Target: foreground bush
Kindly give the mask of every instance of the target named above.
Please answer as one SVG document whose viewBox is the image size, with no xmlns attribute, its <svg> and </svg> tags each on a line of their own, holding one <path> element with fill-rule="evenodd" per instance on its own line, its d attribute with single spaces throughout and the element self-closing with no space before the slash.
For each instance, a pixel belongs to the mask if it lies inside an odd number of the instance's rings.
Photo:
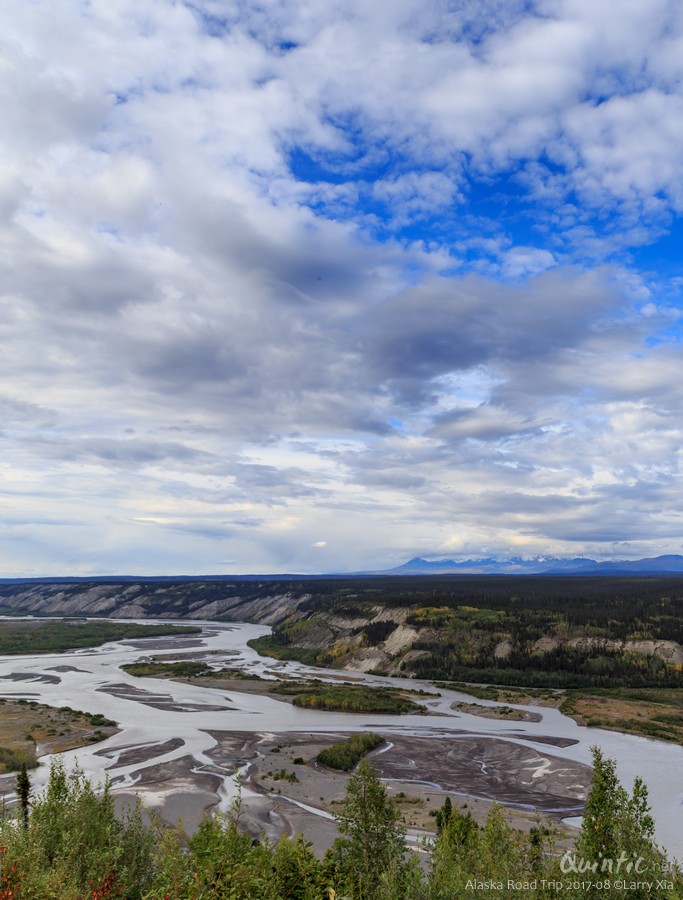
<svg viewBox="0 0 683 900">
<path fill-rule="evenodd" d="M 561 855 L 553 845 L 553 835 L 539 827 L 526 834 L 509 826 L 495 805 L 481 828 L 448 800 L 437 813 L 438 838 L 419 847 L 424 866 L 414 850 L 407 850 L 400 817 L 370 764 L 364 759 L 351 779 L 337 818 L 339 836 L 321 862 L 303 837 L 283 838 L 274 846 L 241 831 L 238 803 L 229 816 L 206 818 L 186 845 L 176 830 L 143 825 L 140 807 L 122 819 L 116 816 L 109 786 L 97 794 L 81 772 L 66 773 L 59 761 L 53 764 L 47 789 L 38 799 L 27 796 L 27 785 L 20 786 L 27 814 L 0 820 L 0 900 L 107 900 L 112 897 L 133 900 L 373 900 L 451 900 L 472 896 L 543 898 L 561 897 L 675 900 L 683 897 L 683 880 L 678 869 L 655 844 L 645 788 L 638 780 L 631 795 L 618 783 L 613 762 L 594 749 L 594 776 L 583 825 L 574 850 Z"/>
<path fill-rule="evenodd" d="M 31 803 L 25 826 L 20 820 L 4 819 L 0 827 L 0 841 L 3 851 L 0 898 L 20 898 L 24 900 L 96 900 L 111 897 L 122 897 L 141 900 L 150 885 L 156 832 L 143 826 L 140 807 L 122 818 L 115 815 L 113 799 L 107 785 L 102 793 L 96 793 L 89 781 L 78 771 L 67 774 L 59 761 L 52 764 L 49 782 L 45 793 Z"/>
</svg>

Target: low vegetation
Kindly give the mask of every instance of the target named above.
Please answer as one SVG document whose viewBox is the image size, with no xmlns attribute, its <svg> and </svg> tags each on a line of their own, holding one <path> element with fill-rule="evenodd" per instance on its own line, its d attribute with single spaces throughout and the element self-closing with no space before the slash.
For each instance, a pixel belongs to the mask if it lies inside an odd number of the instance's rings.
<svg viewBox="0 0 683 900">
<path fill-rule="evenodd" d="M 68 650 L 99 646 L 109 641 L 178 635 L 198 634 L 202 630 L 196 626 L 148 625 L 107 620 L 99 621 L 17 621 L 0 621 L 0 655 L 8 655 L 63 652 Z"/>
<path fill-rule="evenodd" d="M 373 733 L 357 733 L 342 741 L 331 745 L 320 752 L 317 757 L 317 762 L 327 767 L 341 771 L 351 771 L 365 755 L 383 744 L 384 740 L 380 735 Z"/>
<path fill-rule="evenodd" d="M 676 743 L 683 744 L 683 693 L 679 690 L 613 688 L 586 692 L 568 691 L 559 707 L 562 712 L 589 726 L 636 734 Z"/>
<path fill-rule="evenodd" d="M 295 644 L 291 644 L 291 640 L 284 629 L 276 629 L 273 634 L 252 639 L 247 642 L 250 647 L 260 654 L 280 660 L 297 660 L 309 665 L 324 667 L 331 666 L 334 660 L 332 656 L 328 651 L 315 648 L 308 648 Z"/>
<path fill-rule="evenodd" d="M 24 748 L 16 749 L 5 747 L 0 747 L 0 765 L 4 773 L 19 771 L 23 766 L 28 769 L 37 767 L 38 763 L 34 747 L 29 746 Z"/>
<path fill-rule="evenodd" d="M 181 680 L 201 678 L 254 681 L 266 681 L 258 675 L 246 673 L 239 669 L 232 667 L 211 668 L 207 663 L 190 660 L 184 660 L 169 662 L 156 660 L 122 665 L 122 669 L 133 676 L 167 678 Z"/>
<path fill-rule="evenodd" d="M 477 698 L 507 703 L 550 705 L 558 707 L 562 713 L 576 720 L 579 724 L 654 738 L 683 745 L 683 693 L 678 689 L 652 688 L 597 688 L 582 690 L 560 690 L 550 691 L 527 689 L 504 688 L 497 686 L 479 686 L 460 683 L 438 683 L 442 687 L 460 691 Z"/>
<path fill-rule="evenodd" d="M 292 688 L 296 690 L 291 703 L 304 708 L 343 711 L 364 713 L 425 714 L 428 710 L 407 697 L 398 689 L 373 687 L 365 685 L 321 684 L 303 689 L 296 685 L 287 685 L 289 694 Z"/>
<path fill-rule="evenodd" d="M 286 769 L 282 768 L 274 772 L 269 772 L 263 777 L 271 777 L 275 781 L 285 780 L 291 783 L 298 783 L 299 780 L 295 772 L 287 772 Z"/>
<path fill-rule="evenodd" d="M 258 842 L 239 828 L 239 802 L 228 817 L 206 817 L 186 844 L 177 830 L 145 826 L 140 807 L 122 818 L 117 817 L 109 787 L 98 795 L 80 772 L 66 773 L 59 761 L 53 764 L 47 789 L 41 796 L 31 797 L 30 781 L 18 786 L 22 804 L 15 819 L 6 814 L 0 822 L 0 900 L 111 900 L 210 900 L 405 900 L 451 900 L 489 891 L 502 898 L 564 898 L 568 893 L 589 900 L 629 896 L 630 900 L 680 900 L 683 896 L 683 878 L 679 869 L 655 844 L 646 791 L 637 779 L 631 794 L 618 783 L 613 762 L 594 749 L 594 777 L 576 847 L 562 856 L 555 851 L 552 832 L 538 826 L 526 834 L 509 826 L 495 805 L 482 827 L 448 799 L 436 813 L 437 837 L 422 846 L 422 862 L 415 851 L 406 849 L 402 816 L 366 759 L 361 761 L 335 816 L 339 835 L 321 861 L 316 858 L 310 845 L 300 836 L 271 844 L 263 834 Z"/>
<path fill-rule="evenodd" d="M 540 705 L 557 705 L 558 699 L 566 695 L 563 690 L 548 690 L 528 688 L 501 687 L 494 685 L 476 685 L 460 682 L 435 682 L 436 687 L 462 692 L 476 698 L 509 703 L 522 704 L 534 702 Z"/>
<path fill-rule="evenodd" d="M 134 676 L 141 677 L 194 678 L 213 674 L 211 668 L 205 663 L 191 661 L 161 662 L 150 662 L 127 664 L 121 667 L 124 671 Z"/>
<path fill-rule="evenodd" d="M 116 730 L 116 723 L 101 714 L 92 714 L 67 707 L 57 708 L 42 705 L 34 701 L 0 699 L 0 772 L 18 771 L 23 763 L 28 769 L 37 766 L 36 746 L 40 745 L 43 752 L 62 752 L 104 739 Z"/>
<path fill-rule="evenodd" d="M 214 670 L 204 663 L 191 661 L 161 662 L 150 662 L 129 664 L 122 667 L 127 672 L 135 676 L 187 679 L 200 678 L 224 678 L 262 682 L 264 693 L 286 697 L 295 705 L 303 708 L 368 713 L 407 714 L 425 714 L 427 710 L 410 698 L 408 694 L 435 696 L 423 691 L 409 692 L 395 688 L 370 686 L 363 684 L 329 684 L 317 679 L 272 681 L 253 677 L 233 668 Z"/>
</svg>

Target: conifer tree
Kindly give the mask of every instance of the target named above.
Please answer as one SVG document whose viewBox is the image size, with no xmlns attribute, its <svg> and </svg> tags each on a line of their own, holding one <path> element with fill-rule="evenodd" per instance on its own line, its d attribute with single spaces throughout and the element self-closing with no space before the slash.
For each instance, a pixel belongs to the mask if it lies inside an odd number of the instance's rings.
<svg viewBox="0 0 683 900">
<path fill-rule="evenodd" d="M 452 802 L 449 796 L 447 796 L 445 801 L 441 808 L 438 811 L 436 817 L 436 822 L 439 833 L 440 833 L 449 822 L 453 813 L 452 806 Z"/>
<path fill-rule="evenodd" d="M 27 769 L 26 764 L 22 763 L 21 768 L 17 776 L 16 785 L 16 790 L 20 811 L 22 822 L 25 829 L 28 825 L 30 801 L 31 784 Z"/>
</svg>

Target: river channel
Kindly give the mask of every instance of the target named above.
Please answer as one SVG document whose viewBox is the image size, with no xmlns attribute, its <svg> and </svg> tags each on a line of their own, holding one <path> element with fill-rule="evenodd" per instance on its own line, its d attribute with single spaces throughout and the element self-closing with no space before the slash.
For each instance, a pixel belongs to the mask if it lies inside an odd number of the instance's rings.
<svg viewBox="0 0 683 900">
<path fill-rule="evenodd" d="M 120 666 L 156 656 L 187 658 L 190 652 L 218 667 L 229 666 L 270 678 L 274 673 L 338 679 L 342 673 L 310 668 L 298 662 L 278 662 L 260 657 L 246 645 L 249 639 L 269 632 L 269 628 L 248 624 L 192 622 L 203 627 L 201 636 L 112 642 L 99 648 L 51 654 L 0 657 L 0 697 L 33 700 L 52 706 L 68 706 L 91 713 L 101 713 L 119 723 L 120 731 L 103 742 L 62 754 L 67 769 L 76 763 L 88 775 L 98 780 L 106 773 L 120 792 L 144 783 L 144 770 L 190 757 L 195 771 L 216 763 L 208 755 L 217 744 L 215 732 L 281 732 L 311 734 L 380 730 L 384 735 L 431 737 L 455 741 L 472 736 L 541 749 L 547 757 L 590 765 L 592 745 L 599 745 L 607 757 L 616 759 L 620 781 L 630 789 L 637 775 L 647 784 L 659 841 L 672 856 L 683 857 L 683 747 L 654 740 L 584 727 L 551 708 L 533 707 L 541 721 L 511 721 L 485 718 L 450 709 L 453 702 L 473 699 L 457 692 L 440 690 L 441 696 L 421 699 L 430 712 L 425 716 L 345 713 L 303 709 L 260 695 L 221 690 L 170 681 L 129 676 Z M 436 690 L 431 685 L 409 680 L 348 673 L 352 677 L 372 684 Z M 233 775 L 226 770 L 220 793 L 224 808 L 234 793 Z M 46 782 L 48 757 L 32 776 L 36 789 Z M 559 739 L 568 746 L 556 746 L 547 739 Z M 141 790 L 142 800 L 152 799 Z"/>
</svg>

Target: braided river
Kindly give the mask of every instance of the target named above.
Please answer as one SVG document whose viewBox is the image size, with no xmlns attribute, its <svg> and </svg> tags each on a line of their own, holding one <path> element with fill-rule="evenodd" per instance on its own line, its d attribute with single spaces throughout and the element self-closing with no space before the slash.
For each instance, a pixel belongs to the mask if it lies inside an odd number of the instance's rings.
<svg viewBox="0 0 683 900">
<path fill-rule="evenodd" d="M 61 754 L 67 769 L 75 764 L 96 782 L 108 776 L 115 792 L 138 790 L 143 802 L 158 800 L 159 785 L 145 787 L 145 769 L 185 760 L 192 772 L 210 771 L 220 779 L 219 805 L 226 809 L 235 793 L 234 771 L 226 765 L 222 772 L 210 754 L 217 743 L 216 732 L 252 732 L 316 734 L 379 730 L 390 740 L 391 735 L 459 740 L 474 736 L 483 741 L 496 739 L 534 749 L 542 755 L 532 779 L 543 775 L 544 767 L 570 762 L 591 765 L 591 746 L 599 744 L 605 756 L 615 759 L 621 782 L 630 790 L 636 775 L 643 779 L 648 789 L 659 842 L 672 856 L 683 857 L 683 747 L 645 738 L 580 726 L 554 708 L 532 707 L 541 721 L 510 721 L 477 716 L 450 708 L 455 701 L 473 701 L 468 695 L 440 689 L 438 698 L 432 685 L 405 679 L 313 669 L 300 663 L 266 660 L 246 645 L 248 640 L 271 631 L 262 625 L 184 621 L 202 627 L 201 635 L 118 641 L 97 648 L 50 654 L 0 657 L 0 696 L 100 713 L 118 722 L 120 731 L 102 742 Z M 120 666 L 157 657 L 186 659 L 192 656 L 218 668 L 228 666 L 267 678 L 285 675 L 339 680 L 340 675 L 372 684 L 424 689 L 434 693 L 417 701 L 427 706 L 428 715 L 386 715 L 349 713 L 304 709 L 261 695 L 128 675 Z M 49 770 L 49 756 L 44 756 L 31 778 L 36 789 L 45 784 Z M 484 707 L 500 704 L 477 700 Z"/>
</svg>

